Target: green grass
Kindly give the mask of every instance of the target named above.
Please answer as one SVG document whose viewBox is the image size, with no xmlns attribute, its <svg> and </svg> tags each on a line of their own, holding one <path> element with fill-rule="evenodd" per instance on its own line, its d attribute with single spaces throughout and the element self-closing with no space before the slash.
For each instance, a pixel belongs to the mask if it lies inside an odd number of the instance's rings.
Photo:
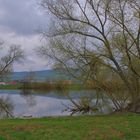
<svg viewBox="0 0 140 140">
<path fill-rule="evenodd" d="M 17 119 L 7 120 L 0 120 L 0 140 L 140 140 L 140 116 L 138 115 L 134 115 L 130 114 L 132 115 L 121 115 L 99 116 L 90 116 L 70 117 L 50 118 L 32 119 L 28 120 Z"/>
<path fill-rule="evenodd" d="M 0 85 L 0 89 L 8 89 L 6 90 L 11 89 L 19 89 L 21 85 L 19 84 L 15 84 L 17 85 Z M 0 138 L 0 140 L 1 140 L 1 139 Z"/>
</svg>

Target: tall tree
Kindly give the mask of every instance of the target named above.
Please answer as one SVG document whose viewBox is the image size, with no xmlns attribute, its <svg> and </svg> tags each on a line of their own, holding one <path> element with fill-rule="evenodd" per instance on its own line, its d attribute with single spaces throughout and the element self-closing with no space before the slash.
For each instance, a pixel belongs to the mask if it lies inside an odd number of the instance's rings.
<svg viewBox="0 0 140 140">
<path fill-rule="evenodd" d="M 64 68 L 75 77 L 79 78 L 85 81 L 92 81 L 94 86 L 98 91 L 102 91 L 106 92 L 111 99 L 115 106 L 117 110 L 121 110 L 126 109 L 130 111 L 139 112 L 140 110 L 140 43 L 140 0 L 70 0 L 42 0 L 41 4 L 45 10 L 51 14 L 53 19 L 54 19 L 52 23 L 49 31 L 42 31 L 43 36 L 46 37 L 49 42 L 47 45 L 42 47 L 40 51 L 44 56 L 48 56 L 53 59 L 57 62 L 56 66 L 60 66 Z M 75 74 L 71 71 L 72 68 L 76 69 L 80 71 Z M 82 78 L 80 75 L 77 74 L 82 74 Z"/>
</svg>

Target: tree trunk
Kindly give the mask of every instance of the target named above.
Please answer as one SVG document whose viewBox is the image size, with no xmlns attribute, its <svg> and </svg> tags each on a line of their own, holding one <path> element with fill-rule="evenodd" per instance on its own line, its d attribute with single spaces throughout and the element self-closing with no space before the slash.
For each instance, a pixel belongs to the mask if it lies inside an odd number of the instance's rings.
<svg viewBox="0 0 140 140">
<path fill-rule="evenodd" d="M 137 99 L 136 101 L 129 104 L 128 105 L 126 108 L 127 111 L 136 113 L 140 113 L 140 99 Z"/>
</svg>

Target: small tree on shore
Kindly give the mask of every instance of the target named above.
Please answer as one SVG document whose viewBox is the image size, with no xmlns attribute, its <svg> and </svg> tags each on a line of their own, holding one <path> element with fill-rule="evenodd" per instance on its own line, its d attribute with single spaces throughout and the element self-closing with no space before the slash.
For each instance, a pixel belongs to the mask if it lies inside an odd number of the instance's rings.
<svg viewBox="0 0 140 140">
<path fill-rule="evenodd" d="M 8 47 L 4 48 L 5 47 L 1 48 L 1 50 L 0 53 L 1 53 L 0 62 L 0 79 L 7 76 L 12 70 L 12 66 L 14 62 L 21 60 L 24 56 L 23 51 L 22 51 L 20 46 L 18 45 L 12 45 L 8 48 L 10 49 L 6 48 Z M 3 50 L 2 49 L 8 50 L 3 53 L 5 54 L 2 54 Z M 0 46 L 2 47 L 2 46 L 4 43 L 3 41 L 1 44 L 0 42 Z"/>
<path fill-rule="evenodd" d="M 11 71 L 12 73 L 12 66 L 14 62 L 18 61 L 24 57 L 23 52 L 20 47 L 21 46 L 14 45 L 10 46 L 9 49 L 3 47 L 4 42 L 1 41 L 0 44 L 0 53 L 1 53 L 0 60 L 0 80 L 1 80 L 7 76 Z M 0 97 L 0 117 L 13 117 L 13 105 L 8 97 L 6 98 Z M 2 53 L 2 51 L 5 51 L 6 52 Z M 3 50 L 1 49 L 6 49 L 4 50 Z M 5 50 L 8 50 L 6 51 Z"/>
</svg>

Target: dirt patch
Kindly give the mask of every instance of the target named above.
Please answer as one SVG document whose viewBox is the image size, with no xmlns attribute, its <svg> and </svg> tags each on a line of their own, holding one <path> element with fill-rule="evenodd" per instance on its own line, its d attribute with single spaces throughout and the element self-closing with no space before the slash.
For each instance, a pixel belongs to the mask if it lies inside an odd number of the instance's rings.
<svg viewBox="0 0 140 140">
<path fill-rule="evenodd" d="M 43 128 L 45 127 L 42 125 L 23 125 L 21 126 L 13 126 L 12 129 L 18 131 L 31 131 Z"/>
<path fill-rule="evenodd" d="M 122 137 L 124 136 L 124 133 L 113 128 L 111 128 L 110 132 L 113 136 Z"/>
</svg>

